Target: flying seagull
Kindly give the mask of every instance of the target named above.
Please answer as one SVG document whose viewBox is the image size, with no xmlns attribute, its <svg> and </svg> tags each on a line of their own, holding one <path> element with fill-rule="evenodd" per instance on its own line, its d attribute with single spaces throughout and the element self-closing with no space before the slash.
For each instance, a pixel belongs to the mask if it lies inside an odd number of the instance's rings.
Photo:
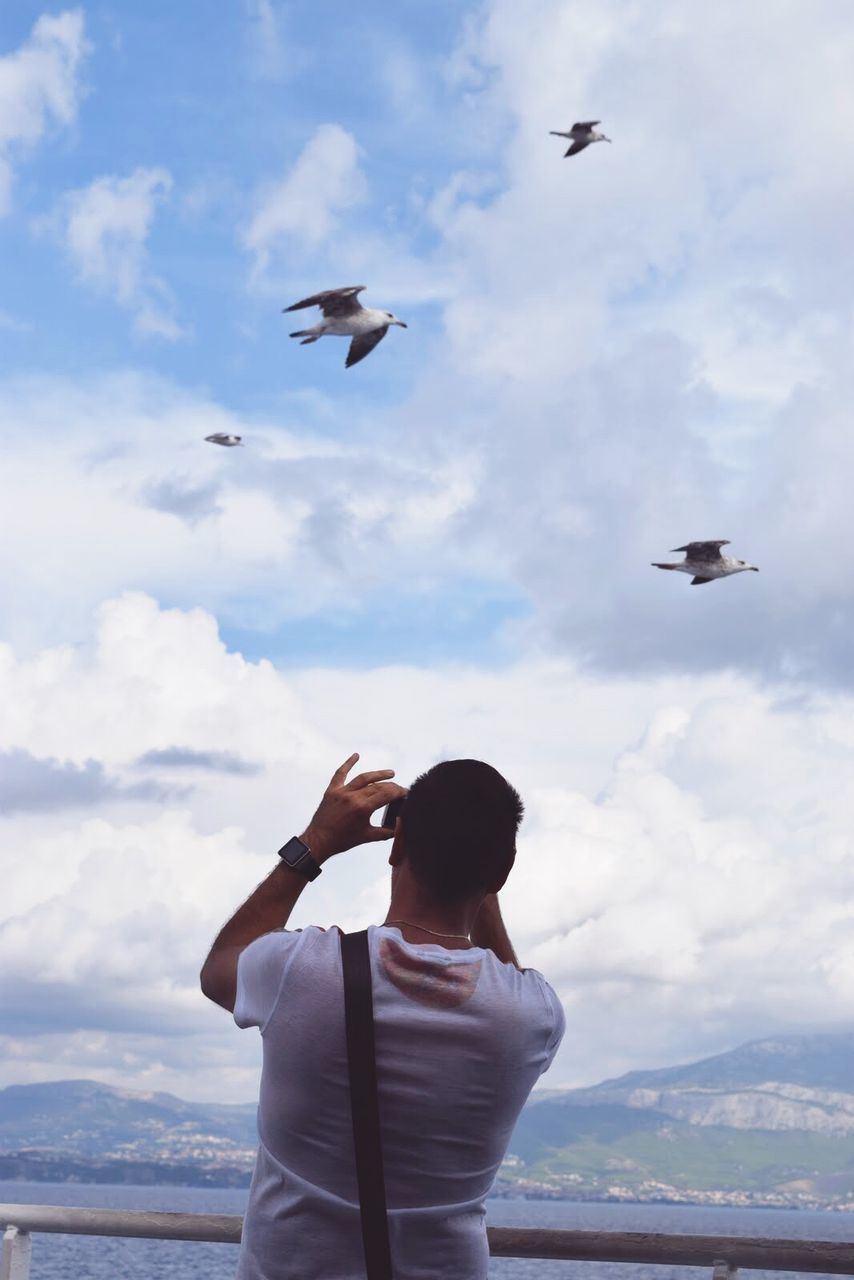
<svg viewBox="0 0 854 1280">
<path fill-rule="evenodd" d="M 595 127 L 601 121 L 592 121 L 590 122 L 578 122 L 573 125 L 570 131 L 566 132 L 556 131 L 550 131 L 550 135 L 563 137 L 571 140 L 571 144 L 565 153 L 564 158 L 577 154 L 592 143 L 602 141 L 612 141 L 602 133 L 596 131 Z"/>
<path fill-rule="evenodd" d="M 225 447 L 233 447 L 242 445 L 242 436 L 223 432 L 217 432 L 205 437 L 205 441 Z"/>
<path fill-rule="evenodd" d="M 367 287 L 361 285 L 323 291 L 285 308 L 283 312 L 290 312 L 314 306 L 320 307 L 324 318 L 312 328 L 295 331 L 288 336 L 302 338 L 302 345 L 315 342 L 322 336 L 329 335 L 352 337 L 345 364 L 348 368 L 365 358 L 384 337 L 390 325 L 409 327 L 389 311 L 366 308 L 361 305 L 357 295 Z"/>
<path fill-rule="evenodd" d="M 720 578 L 750 570 L 758 572 L 758 568 L 743 561 L 721 554 L 721 546 L 730 545 L 728 540 L 691 542 L 672 551 L 677 552 L 685 552 L 685 559 L 679 563 L 653 563 L 653 567 L 668 570 L 676 570 L 694 575 L 690 585 L 699 585 Z"/>
</svg>

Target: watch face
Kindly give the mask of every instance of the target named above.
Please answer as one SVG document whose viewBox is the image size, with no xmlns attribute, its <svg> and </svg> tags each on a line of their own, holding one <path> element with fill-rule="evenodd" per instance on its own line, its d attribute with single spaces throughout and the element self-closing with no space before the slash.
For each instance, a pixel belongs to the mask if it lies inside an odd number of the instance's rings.
<svg viewBox="0 0 854 1280">
<path fill-rule="evenodd" d="M 294 867 L 300 863 L 309 853 L 308 847 L 297 837 L 292 837 L 280 851 L 279 855 L 289 866 Z"/>
</svg>

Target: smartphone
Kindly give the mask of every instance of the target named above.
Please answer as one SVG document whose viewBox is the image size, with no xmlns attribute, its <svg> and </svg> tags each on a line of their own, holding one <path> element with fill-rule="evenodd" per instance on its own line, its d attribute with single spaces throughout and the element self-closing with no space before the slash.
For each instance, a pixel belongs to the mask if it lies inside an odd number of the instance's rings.
<svg viewBox="0 0 854 1280">
<path fill-rule="evenodd" d="M 407 796 L 401 796 L 389 803 L 384 810 L 381 823 L 382 827 L 394 829 L 397 818 L 401 816 L 405 802 Z"/>
</svg>

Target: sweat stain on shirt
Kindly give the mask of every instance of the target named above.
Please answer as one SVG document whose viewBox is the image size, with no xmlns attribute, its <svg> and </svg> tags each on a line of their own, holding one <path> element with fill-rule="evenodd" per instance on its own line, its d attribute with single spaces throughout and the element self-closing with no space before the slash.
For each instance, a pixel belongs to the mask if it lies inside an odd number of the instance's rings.
<svg viewBox="0 0 854 1280">
<path fill-rule="evenodd" d="M 460 1006 L 472 996 L 477 986 L 482 964 L 481 960 L 458 963 L 447 963 L 411 953 L 393 939 L 382 938 L 379 943 L 379 957 L 386 976 L 403 994 L 423 1005 L 436 1008 L 451 1008 Z"/>
</svg>

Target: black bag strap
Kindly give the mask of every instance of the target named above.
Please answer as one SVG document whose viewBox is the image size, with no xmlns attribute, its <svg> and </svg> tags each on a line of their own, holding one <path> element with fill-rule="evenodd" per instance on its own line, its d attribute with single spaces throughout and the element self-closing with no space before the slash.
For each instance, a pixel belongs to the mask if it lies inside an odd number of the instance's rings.
<svg viewBox="0 0 854 1280">
<path fill-rule="evenodd" d="M 392 1272 L 380 1133 L 369 944 L 367 930 L 340 936 L 344 983 L 346 1035 L 353 1128 L 364 1252 L 368 1280 L 392 1280 Z"/>
</svg>

